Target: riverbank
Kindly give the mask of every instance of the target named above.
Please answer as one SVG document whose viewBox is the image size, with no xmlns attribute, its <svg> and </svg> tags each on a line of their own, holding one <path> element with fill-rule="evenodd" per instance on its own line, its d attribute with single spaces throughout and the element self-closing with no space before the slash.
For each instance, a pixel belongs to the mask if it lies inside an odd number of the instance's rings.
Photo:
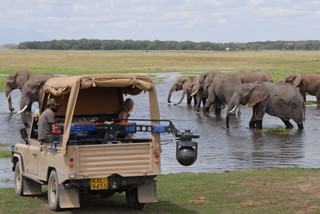
<svg viewBox="0 0 320 214">
<path fill-rule="evenodd" d="M 206 173 L 182 173 L 157 176 L 158 203 L 147 204 L 142 211 L 131 210 L 126 207 L 125 194 L 116 194 L 110 198 L 102 198 L 97 195 L 81 194 L 80 198 L 81 208 L 65 210 L 59 213 L 160 213 L 266 213 L 316 213 L 320 208 L 320 169 L 277 168 L 275 169 L 257 169 L 232 172 L 204 174 Z M 13 188 L 7 188 L 5 189 L 0 189 L 0 213 L 22 213 L 26 214 L 41 213 L 55 213 L 49 210 L 45 188 L 42 195 L 25 197 L 17 197 Z"/>
</svg>

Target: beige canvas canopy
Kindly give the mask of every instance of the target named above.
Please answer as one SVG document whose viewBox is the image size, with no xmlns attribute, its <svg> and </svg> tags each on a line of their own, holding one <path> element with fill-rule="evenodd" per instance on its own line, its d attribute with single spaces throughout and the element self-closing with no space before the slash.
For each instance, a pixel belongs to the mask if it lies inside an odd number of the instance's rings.
<svg viewBox="0 0 320 214">
<path fill-rule="evenodd" d="M 69 138 L 70 130 L 70 125 L 71 125 L 77 100 L 79 95 L 79 91 L 83 89 L 98 88 L 119 88 L 122 94 L 136 95 L 144 91 L 149 92 L 150 116 L 152 120 L 159 120 L 160 118 L 159 108 L 157 98 L 154 82 L 151 78 L 145 75 L 135 74 L 102 74 L 100 75 L 69 76 L 67 77 L 57 77 L 49 79 L 43 87 L 44 99 L 42 103 L 41 110 L 46 104 L 46 98 L 50 98 L 50 96 L 57 97 L 62 104 L 65 104 L 63 112 L 65 116 L 65 129 L 64 131 L 62 153 L 66 154 L 66 146 Z M 160 154 L 161 150 L 159 136 L 154 137 L 154 150 Z M 152 122 L 152 124 L 159 124 L 159 122 Z M 88 108 L 86 108 L 87 112 Z"/>
</svg>

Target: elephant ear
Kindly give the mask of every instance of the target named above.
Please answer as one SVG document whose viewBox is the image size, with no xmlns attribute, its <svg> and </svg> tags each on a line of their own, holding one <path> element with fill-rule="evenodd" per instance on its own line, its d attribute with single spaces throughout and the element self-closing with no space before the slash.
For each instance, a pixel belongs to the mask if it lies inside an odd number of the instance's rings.
<svg viewBox="0 0 320 214">
<path fill-rule="evenodd" d="M 295 77 L 293 83 L 294 86 L 297 87 L 299 86 L 302 80 L 302 75 L 297 73 L 295 73 Z"/>
<path fill-rule="evenodd" d="M 17 71 L 16 73 L 16 77 L 15 82 L 16 80 L 17 88 L 19 88 L 20 89 L 27 80 L 28 80 L 29 76 L 28 72 L 26 71 Z"/>
<path fill-rule="evenodd" d="M 269 91 L 266 86 L 265 86 L 261 84 L 256 84 L 254 88 L 252 89 L 248 104 L 249 107 L 253 107 L 254 106 L 258 103 L 264 100 L 268 97 L 269 93 Z"/>
<path fill-rule="evenodd" d="M 190 87 L 191 81 L 191 80 L 186 78 L 183 82 L 182 88 L 184 92 L 185 91 Z"/>
</svg>

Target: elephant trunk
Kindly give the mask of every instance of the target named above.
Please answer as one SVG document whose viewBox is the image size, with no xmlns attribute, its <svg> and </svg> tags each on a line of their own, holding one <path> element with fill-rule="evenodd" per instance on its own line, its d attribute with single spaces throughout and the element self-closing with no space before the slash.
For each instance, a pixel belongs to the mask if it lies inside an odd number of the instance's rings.
<svg viewBox="0 0 320 214">
<path fill-rule="evenodd" d="M 229 120 L 230 114 L 231 114 L 236 111 L 237 107 L 239 106 L 239 102 L 237 102 L 232 99 L 231 99 L 229 103 L 226 112 L 227 110 L 226 115 L 226 127 L 229 128 Z"/>
<path fill-rule="evenodd" d="M 12 89 L 11 89 L 7 87 L 6 86 L 5 93 L 6 97 L 5 101 L 8 101 L 9 110 L 12 112 L 14 109 L 12 106 L 12 102 L 11 95 Z"/>
<path fill-rule="evenodd" d="M 176 88 L 171 87 L 168 94 L 168 98 L 167 99 L 168 103 L 171 103 L 171 96 L 173 92 L 175 89 Z"/>
</svg>

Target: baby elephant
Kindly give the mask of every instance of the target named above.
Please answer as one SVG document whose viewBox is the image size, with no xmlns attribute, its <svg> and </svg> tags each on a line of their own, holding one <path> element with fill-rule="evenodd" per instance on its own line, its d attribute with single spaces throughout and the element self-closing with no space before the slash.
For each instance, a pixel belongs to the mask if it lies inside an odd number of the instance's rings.
<svg viewBox="0 0 320 214">
<path fill-rule="evenodd" d="M 294 120 L 297 124 L 299 129 L 303 129 L 304 111 L 305 109 L 304 104 L 304 100 L 300 93 L 291 84 L 285 83 L 257 82 L 249 83 L 243 84 L 237 88 L 232 97 L 228 105 L 226 121 L 227 128 L 229 128 L 229 116 L 240 104 L 244 105 L 248 104 L 249 107 L 253 107 L 253 114 L 249 124 L 250 128 L 262 129 L 262 120 L 265 113 L 267 113 L 270 115 L 278 117 L 283 121 L 287 129 L 293 128 L 293 126 L 289 121 L 290 119 Z"/>
</svg>

